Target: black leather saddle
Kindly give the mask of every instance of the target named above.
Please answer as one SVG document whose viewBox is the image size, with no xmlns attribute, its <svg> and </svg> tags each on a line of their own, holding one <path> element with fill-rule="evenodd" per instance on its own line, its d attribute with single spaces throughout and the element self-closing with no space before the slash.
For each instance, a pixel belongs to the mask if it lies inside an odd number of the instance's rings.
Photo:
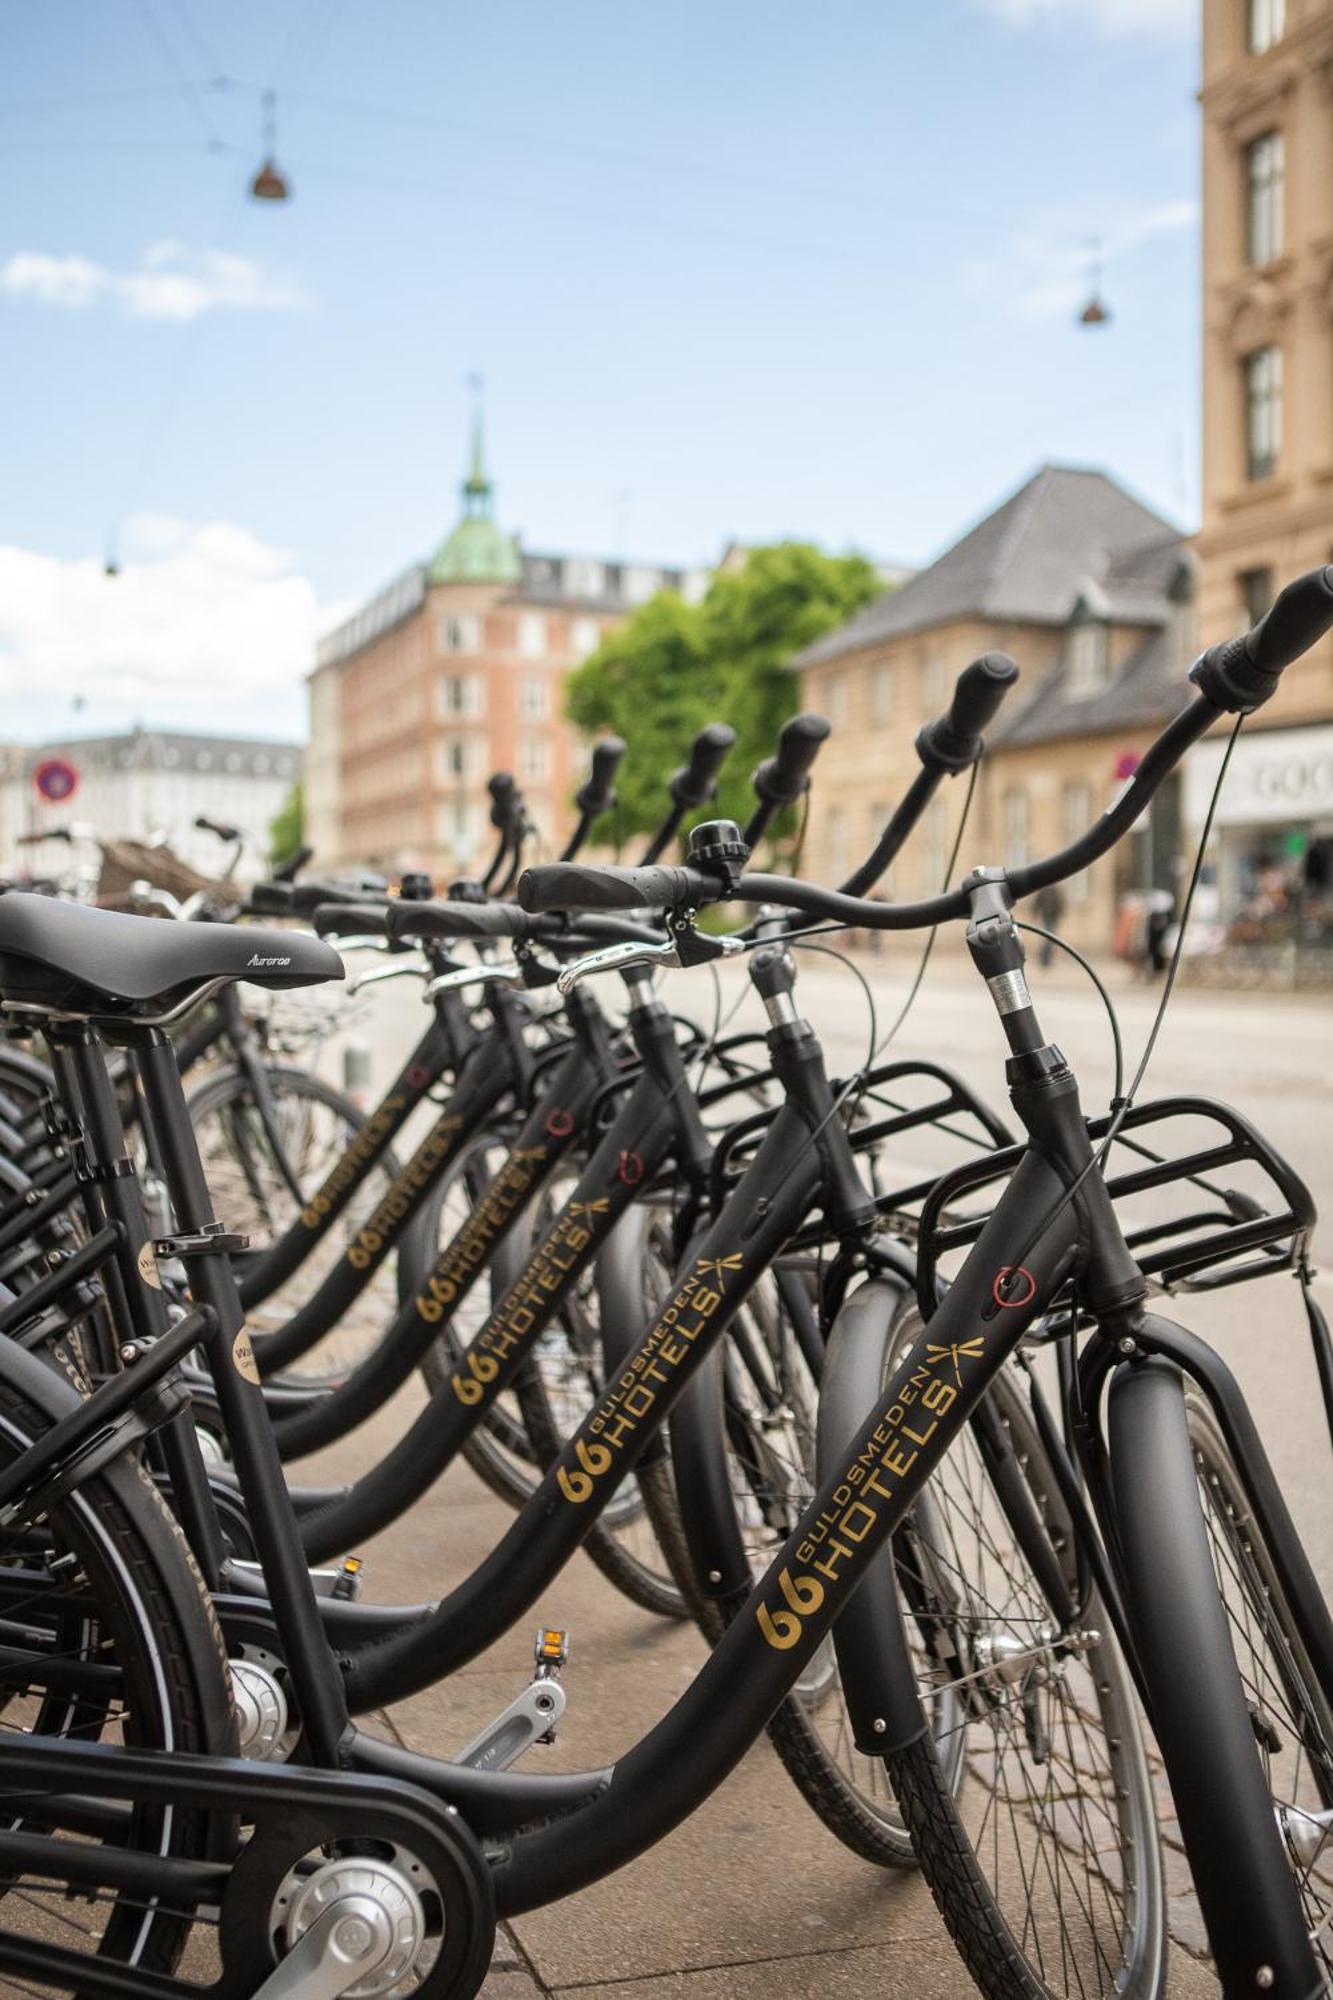
<svg viewBox="0 0 1333 2000">
<path fill-rule="evenodd" d="M 73 1013 L 159 1014 L 187 1001 L 191 992 L 217 980 L 241 980 L 273 989 L 294 988 L 344 977 L 343 961 L 327 944 L 305 933 L 204 922 L 175 921 L 110 912 L 34 894 L 12 893 L 0 897 L 0 1000 Z"/>
</svg>

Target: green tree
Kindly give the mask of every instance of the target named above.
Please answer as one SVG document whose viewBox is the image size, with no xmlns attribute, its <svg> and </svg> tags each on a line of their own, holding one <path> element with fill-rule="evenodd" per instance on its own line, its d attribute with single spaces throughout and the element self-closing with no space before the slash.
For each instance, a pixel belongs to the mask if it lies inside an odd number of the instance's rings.
<svg viewBox="0 0 1333 2000">
<path fill-rule="evenodd" d="M 701 602 L 689 605 L 676 593 L 658 593 L 611 633 L 566 682 L 569 717 L 584 731 L 614 730 L 630 745 L 617 786 L 621 802 L 612 835 L 618 840 L 657 826 L 665 808 L 665 778 L 685 759 L 692 737 L 707 721 L 726 721 L 738 734 L 723 774 L 717 806 L 709 809 L 744 822 L 754 804 L 749 774 L 772 751 L 780 726 L 796 709 L 800 685 L 788 666 L 793 655 L 848 617 L 885 588 L 871 564 L 859 556 L 830 557 L 809 544 L 784 543 L 751 550 L 740 567 L 716 574 Z"/>
<path fill-rule="evenodd" d="M 304 843 L 304 794 L 303 781 L 298 779 L 292 786 L 280 809 L 269 825 L 269 859 L 274 866 L 289 857 Z"/>
</svg>

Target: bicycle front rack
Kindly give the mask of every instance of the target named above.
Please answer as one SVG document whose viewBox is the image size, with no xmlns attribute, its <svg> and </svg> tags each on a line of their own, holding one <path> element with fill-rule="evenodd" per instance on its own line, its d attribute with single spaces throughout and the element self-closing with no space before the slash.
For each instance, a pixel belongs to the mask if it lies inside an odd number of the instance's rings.
<svg viewBox="0 0 1333 2000">
<path fill-rule="evenodd" d="M 1162 1291 L 1206 1292 L 1300 1265 L 1317 1213 L 1305 1184 L 1251 1123 L 1230 1107 L 1208 1098 L 1180 1096 L 1154 1100 L 1130 1110 L 1106 1160 L 1106 1185 L 1121 1211 L 1126 1241 L 1145 1276 Z M 918 1304 L 927 1318 L 936 1309 L 941 1259 L 974 1243 L 989 1217 L 990 1207 L 960 1212 L 959 1204 L 978 1190 L 1009 1178 L 1025 1151 L 1015 1145 L 965 1164 L 936 1182 L 921 1207 L 918 1228 Z M 1175 1149 L 1145 1142 L 1142 1132 L 1182 1120 L 1213 1127 L 1213 1137 Z M 1182 1190 L 1182 1211 L 1167 1217 L 1136 1218 L 1132 1211 L 1136 1198 L 1172 1187 Z M 1218 1184 L 1218 1173 L 1248 1163 L 1253 1188 Z M 1112 1120 L 1107 1116 L 1087 1122 L 1094 1148 L 1104 1137 Z M 1069 1310 L 1068 1290 L 1053 1298 L 1047 1313 Z M 1117 1171 L 1117 1152 L 1130 1155 L 1130 1163 Z"/>
</svg>

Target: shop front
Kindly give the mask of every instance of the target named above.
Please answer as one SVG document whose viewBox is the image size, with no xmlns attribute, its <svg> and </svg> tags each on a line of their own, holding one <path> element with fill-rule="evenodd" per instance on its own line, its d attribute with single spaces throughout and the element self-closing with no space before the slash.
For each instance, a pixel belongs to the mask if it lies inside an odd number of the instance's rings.
<svg viewBox="0 0 1333 2000">
<path fill-rule="evenodd" d="M 1333 724 L 1241 733 L 1234 747 L 1214 815 L 1206 866 L 1196 910 L 1200 923 L 1195 956 L 1215 957 L 1236 970 L 1254 970 L 1303 981 L 1333 979 Z M 1214 737 L 1193 749 L 1185 763 L 1182 812 L 1185 850 L 1190 853 L 1203 827 L 1226 749 L 1226 738 Z"/>
</svg>

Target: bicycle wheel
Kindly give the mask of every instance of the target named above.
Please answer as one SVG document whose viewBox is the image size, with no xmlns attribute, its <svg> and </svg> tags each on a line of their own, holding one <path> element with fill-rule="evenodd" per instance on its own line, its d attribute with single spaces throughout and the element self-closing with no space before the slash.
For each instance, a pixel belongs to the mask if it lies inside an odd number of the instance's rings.
<svg viewBox="0 0 1333 2000">
<path fill-rule="evenodd" d="M 233 1067 L 207 1080 L 188 1100 L 189 1113 L 218 1217 L 225 1229 L 248 1235 L 253 1251 L 264 1250 L 285 1233 L 297 1215 L 298 1203 L 281 1168 L 243 1073 Z M 304 1194 L 317 1189 L 365 1120 L 358 1105 L 321 1079 L 288 1065 L 269 1064 L 266 1069 L 281 1146 Z M 398 1165 L 388 1153 L 362 1177 L 339 1221 L 325 1232 L 289 1280 L 248 1314 L 251 1326 L 259 1333 L 278 1329 L 312 1296 L 391 1185 Z M 396 1310 L 395 1258 L 388 1258 L 329 1335 L 310 1354 L 275 1378 L 294 1385 L 315 1387 L 331 1372 L 344 1373 L 371 1350 Z M 422 1274 L 416 1269 L 401 1276 L 411 1283 Z"/>
<path fill-rule="evenodd" d="M 616 1227 L 646 1247 L 643 1255 L 608 1252 L 584 1273 L 514 1383 L 526 1433 L 540 1469 L 550 1466 L 604 1391 L 608 1374 L 601 1329 L 604 1314 L 623 1328 L 639 1330 L 669 1294 L 670 1270 L 646 1250 L 652 1234 L 648 1211 L 631 1210 Z M 624 1481 L 582 1544 L 590 1558 L 623 1595 L 656 1615 L 680 1619 L 689 1616 L 687 1561 L 665 1435 L 659 1431 L 650 1439 L 643 1459 Z M 554 1214 L 578 1176 L 572 1165 L 546 1194 Z"/>
<path fill-rule="evenodd" d="M 1102 1609 L 1081 1572 L 1073 1528 L 1036 1427 L 1018 1367 L 1010 1365 L 992 1384 L 895 1542 L 896 1566 L 907 1617 L 921 1637 L 923 1701 L 947 1691 L 959 1705 L 953 1736 L 930 1730 L 885 1760 L 921 1865 L 964 1963 L 987 1995 L 1071 1994 L 1147 2000 L 1165 1990 L 1167 1938 L 1156 1803 L 1132 1687 Z M 885 1374 L 920 1331 L 920 1316 L 909 1306 L 892 1331 Z"/>
<path fill-rule="evenodd" d="M 1195 1387 L 1186 1388 L 1186 1416 L 1209 1549 L 1252 1724 L 1275 1813 L 1298 1886 L 1316 1959 L 1324 1979 L 1333 1985 L 1333 1710 L 1310 1664 L 1262 1529 L 1254 1514 L 1234 1460 L 1208 1403 Z"/>
<path fill-rule="evenodd" d="M 820 1376 L 824 1362 L 810 1274 L 789 1267 L 764 1274 L 733 1320 L 709 1381 L 706 1372 L 692 1385 L 678 1440 L 688 1467 L 682 1476 L 691 1491 L 686 1513 L 699 1571 L 707 1569 L 709 1547 L 733 1570 L 738 1564 L 757 1577 L 791 1533 L 818 1484 Z M 877 1866 L 914 1867 L 915 1856 L 881 1758 L 858 1750 L 843 1690 L 837 1654 L 831 1638 L 818 1649 L 795 1688 L 770 1718 L 767 1733 L 786 1771 L 823 1824 L 853 1853 Z M 745 1598 L 743 1587 L 726 1598 L 705 1597 L 698 1619 L 706 1637 L 715 1644 Z M 710 1476 L 706 1462 L 720 1451 L 725 1461 L 725 1478 Z"/>
<path fill-rule="evenodd" d="M 488 1409 L 463 1446 L 463 1456 L 489 1489 L 517 1510 L 526 1504 L 541 1476 L 514 1389 L 507 1389 Z M 453 1311 L 423 1358 L 421 1372 L 432 1395 L 453 1377 L 461 1355 L 523 1265 L 522 1260 L 533 1239 L 531 1218 L 521 1215 L 509 1237 L 475 1281 L 466 1299 Z M 499 1138 L 482 1137 L 462 1156 L 437 1192 L 431 1214 L 431 1240 L 446 1245 L 487 1190 L 509 1151 Z"/>
<path fill-rule="evenodd" d="M 0 1658 L 0 1787 L 3 1783 L 5 1743 L 18 1735 L 178 1751 L 235 1753 L 235 1736 L 226 1663 L 201 1583 L 174 1521 L 136 1463 L 122 1457 L 43 1510 L 40 1523 L 11 1525 L 0 1539 L 0 1608 L 6 1643 Z M 208 1852 L 208 1816 L 172 1806 L 115 1807 L 114 1769 L 97 1797 L 67 1798 L 63 1775 L 46 1792 L 25 1786 L 0 1804 L 0 1829 L 27 1842 L 21 1863 L 7 1865 L 0 1886 L 7 1944 L 30 1937 L 158 1972 L 173 1970 L 200 1912 L 104 1886 L 71 1891 L 40 1866 L 39 1837 L 53 1836 L 135 1849 L 140 1855 L 198 1857 Z M 0 1462 L 7 1466 L 49 1427 L 50 1417 L 6 1381 L 0 1383 Z M 46 1407 L 63 1408 L 65 1399 L 33 1380 L 29 1357 L 4 1356 L 4 1372 L 35 1387 Z M 44 1994 L 52 1990 L 37 1977 L 4 1990 Z"/>
</svg>

